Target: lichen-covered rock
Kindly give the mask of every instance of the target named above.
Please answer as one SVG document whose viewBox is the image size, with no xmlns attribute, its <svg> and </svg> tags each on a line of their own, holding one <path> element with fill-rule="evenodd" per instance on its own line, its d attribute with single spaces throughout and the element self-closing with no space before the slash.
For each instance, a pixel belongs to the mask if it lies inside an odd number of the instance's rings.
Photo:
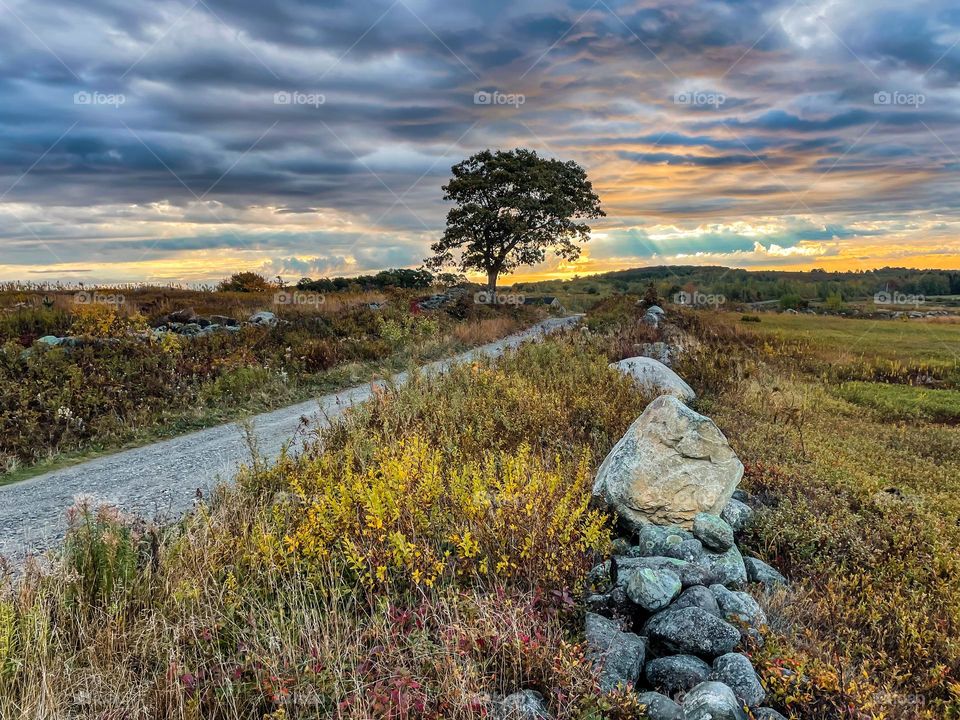
<svg viewBox="0 0 960 720">
<path fill-rule="evenodd" d="M 758 708 L 753 711 L 755 720 L 787 720 L 782 714 L 771 708 L 764 707 L 762 708 Z"/>
<path fill-rule="evenodd" d="M 754 512 L 752 508 L 740 500 L 734 497 L 726 504 L 720 514 L 721 519 L 723 520 L 730 526 L 734 533 L 739 533 L 746 529 L 752 523 L 754 516 Z"/>
<path fill-rule="evenodd" d="M 547 710 L 543 696 L 538 692 L 531 690 L 523 690 L 507 696 L 495 704 L 492 715 L 498 720 L 550 720 L 550 716 Z"/>
<path fill-rule="evenodd" d="M 749 659 L 744 655 L 737 653 L 730 653 L 719 657 L 714 660 L 710 680 L 721 682 L 733 690 L 735 697 L 744 704 L 750 707 L 759 706 L 767 696 Z"/>
<path fill-rule="evenodd" d="M 743 475 L 743 466 L 716 425 L 708 418 L 689 409 L 677 398 L 665 394 L 653 401 L 606 457 L 597 474 L 593 493 L 606 501 L 624 523 L 639 531 L 645 522 L 679 525 L 690 528 L 698 511 L 720 514 Z"/>
<path fill-rule="evenodd" d="M 710 584 L 719 583 L 732 588 L 740 588 L 746 584 L 748 576 L 743 557 L 735 544 L 723 553 L 713 553 L 707 552 L 697 561 L 698 565 L 704 568 L 713 579 Z"/>
<path fill-rule="evenodd" d="M 758 629 L 767 624 L 767 619 L 765 613 L 753 597 L 746 592 L 729 590 L 724 585 L 714 584 L 709 589 L 719 608 L 724 619 L 730 622 L 741 622 L 749 624 L 753 628 Z"/>
<path fill-rule="evenodd" d="M 740 633 L 734 626 L 698 607 L 687 607 L 677 609 L 669 608 L 653 616 L 645 623 L 643 632 L 658 649 L 663 649 L 674 654 L 690 654 L 709 659 L 731 652 L 740 641 Z"/>
<path fill-rule="evenodd" d="M 633 379 L 635 385 L 644 391 L 653 395 L 672 395 L 686 402 L 690 402 L 696 398 L 695 391 L 672 370 L 665 364 L 651 357 L 639 356 L 612 363 L 608 366 Z"/>
<path fill-rule="evenodd" d="M 691 655 L 672 655 L 649 661 L 644 669 L 644 676 L 651 687 L 672 696 L 679 692 L 685 692 L 708 679 L 712 671 L 712 667 L 698 657 Z"/>
<path fill-rule="evenodd" d="M 749 720 L 747 716 L 733 692 L 728 686 L 716 681 L 707 681 L 693 688 L 685 697 L 683 703 L 684 716 L 685 720 Z"/>
<path fill-rule="evenodd" d="M 683 711 L 679 705 L 669 698 L 659 693 L 653 692 L 644 692 L 638 696 L 639 703 L 647 708 L 645 717 L 649 720 L 684 720 Z"/>
<path fill-rule="evenodd" d="M 649 612 L 655 612 L 667 607 L 680 592 L 683 587 L 679 575 L 669 568 L 651 568 L 647 567 L 631 570 L 626 578 L 624 586 L 627 595 L 633 603 Z"/>
<path fill-rule="evenodd" d="M 787 582 L 786 578 L 775 569 L 766 563 L 756 558 L 748 557 L 743 559 L 747 572 L 747 576 L 750 582 L 760 583 L 768 590 L 786 586 Z"/>
<path fill-rule="evenodd" d="M 734 532 L 730 525 L 718 516 L 707 513 L 698 513 L 694 519 L 692 529 L 694 536 L 703 543 L 703 545 L 717 552 L 724 552 L 730 549 L 735 543 Z"/>
<path fill-rule="evenodd" d="M 673 558 L 663 557 L 629 557 L 617 556 L 592 568 L 588 575 L 588 579 L 591 584 L 602 592 L 606 592 L 613 583 L 620 584 L 622 588 L 630 574 L 626 571 L 642 568 L 661 569 L 666 568 L 671 570 L 679 576 L 683 589 L 695 585 L 710 585 L 716 581 L 714 574 L 705 568 L 693 563 Z M 613 570 L 615 566 L 617 578 L 613 577 Z"/>
<path fill-rule="evenodd" d="M 586 630 L 587 656 L 599 671 L 601 688 L 606 692 L 628 684 L 635 685 L 644 663 L 646 649 L 644 640 L 635 634 L 622 631 L 617 623 L 609 619 L 593 613 L 586 613 Z"/>
<path fill-rule="evenodd" d="M 672 603 L 671 608 L 680 609 L 686 607 L 698 607 L 718 617 L 723 617 L 720 607 L 712 591 L 704 586 L 698 585 L 690 587 L 683 591 L 679 597 Z"/>
</svg>

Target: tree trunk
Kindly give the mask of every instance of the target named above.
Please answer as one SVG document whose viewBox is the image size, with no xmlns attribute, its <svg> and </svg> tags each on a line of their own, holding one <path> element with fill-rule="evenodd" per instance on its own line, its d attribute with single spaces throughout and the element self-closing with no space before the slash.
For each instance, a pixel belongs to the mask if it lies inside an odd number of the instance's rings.
<svg viewBox="0 0 960 720">
<path fill-rule="evenodd" d="M 498 277 L 500 271 L 488 271 L 487 290 L 491 295 L 495 296 Z"/>
</svg>

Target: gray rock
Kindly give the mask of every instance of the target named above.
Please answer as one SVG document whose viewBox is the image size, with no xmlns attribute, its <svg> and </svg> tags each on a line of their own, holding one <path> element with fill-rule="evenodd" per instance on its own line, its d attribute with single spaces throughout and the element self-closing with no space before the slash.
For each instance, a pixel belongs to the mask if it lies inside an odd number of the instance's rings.
<svg viewBox="0 0 960 720">
<path fill-rule="evenodd" d="M 655 329 L 659 327 L 659 316 L 648 312 L 642 316 L 641 321 L 645 324 Z"/>
<path fill-rule="evenodd" d="M 691 654 L 710 659 L 731 652 L 740 641 L 740 632 L 733 626 L 699 607 L 687 607 L 678 609 L 669 608 L 653 616 L 645 623 L 643 633 L 657 646 L 675 654 Z"/>
<path fill-rule="evenodd" d="M 735 533 L 739 533 L 746 529 L 752 522 L 754 517 L 754 513 L 753 509 L 740 500 L 734 497 L 726 504 L 721 512 L 720 516 L 732 529 Z"/>
<path fill-rule="evenodd" d="M 633 603 L 650 612 L 655 612 L 668 606 L 681 591 L 682 585 L 679 575 L 669 568 L 648 568 L 631 569 L 625 580 L 624 587 L 627 595 Z"/>
<path fill-rule="evenodd" d="M 720 513 L 743 475 L 743 466 L 713 421 L 691 410 L 675 397 L 664 395 L 651 402 L 604 460 L 597 474 L 592 493 L 602 498 L 624 523 L 639 532 L 645 522 L 678 524 L 689 528 L 698 512 Z"/>
<path fill-rule="evenodd" d="M 698 585 L 687 588 L 672 604 L 671 608 L 680 609 L 686 607 L 698 607 L 717 617 L 723 617 L 720 607 L 713 593 L 710 589 L 702 585 Z"/>
<path fill-rule="evenodd" d="M 35 341 L 36 344 L 43 345 L 51 347 L 55 347 L 60 345 L 63 343 L 63 339 L 55 336 L 43 336 Z"/>
<path fill-rule="evenodd" d="M 697 397 L 693 389 L 665 364 L 653 358 L 644 356 L 631 357 L 615 363 L 611 363 L 609 367 L 629 376 L 639 388 L 653 395 L 672 395 L 688 403 Z"/>
<path fill-rule="evenodd" d="M 235 318 L 221 315 L 211 315 L 210 318 L 211 323 L 224 327 L 239 327 L 239 322 Z"/>
<path fill-rule="evenodd" d="M 523 690 L 507 696 L 495 704 L 493 715 L 497 720 L 546 720 L 550 719 L 543 696 L 538 692 L 531 690 Z"/>
<path fill-rule="evenodd" d="M 273 326 L 277 324 L 277 319 L 274 313 L 267 311 L 261 311 L 256 313 L 255 313 L 249 318 L 249 322 L 254 324 L 261 325 Z"/>
<path fill-rule="evenodd" d="M 686 539 L 677 535 L 670 535 L 664 544 L 661 555 L 667 557 L 682 560 L 689 562 L 695 562 L 703 557 L 705 551 L 702 543 L 695 538 L 690 538 Z"/>
<path fill-rule="evenodd" d="M 644 692 L 638 696 L 639 703 L 646 707 L 646 714 L 644 717 L 648 720 L 684 720 L 682 708 L 671 699 L 659 693 L 653 692 Z"/>
<path fill-rule="evenodd" d="M 750 498 L 750 494 L 746 491 L 740 488 L 735 490 L 732 497 L 737 500 L 744 503 L 748 503 Z"/>
<path fill-rule="evenodd" d="M 697 685 L 707 680 L 711 672 L 711 666 L 699 658 L 691 655 L 672 655 L 649 661 L 644 669 L 645 678 L 651 687 L 672 696 L 680 692 L 685 692 Z"/>
<path fill-rule="evenodd" d="M 734 532 L 730 525 L 716 515 L 701 512 L 695 516 L 692 529 L 694 535 L 707 547 L 719 552 L 724 552 L 730 549 L 734 544 Z"/>
<path fill-rule="evenodd" d="M 620 686 L 635 685 L 643 665 L 645 657 L 645 641 L 633 633 L 622 632 L 617 622 L 593 613 L 586 613 L 586 631 L 587 655 L 599 672 L 602 691 L 608 692 Z"/>
<path fill-rule="evenodd" d="M 764 707 L 762 708 L 758 708 L 753 711 L 755 720 L 787 720 L 782 714 L 771 708 Z"/>
<path fill-rule="evenodd" d="M 750 661 L 746 656 L 738 653 L 730 653 L 714 659 L 713 669 L 710 675 L 710 680 L 721 682 L 733 690 L 734 694 L 738 700 L 750 707 L 759 706 L 765 698 L 766 694 Z"/>
<path fill-rule="evenodd" d="M 693 688 L 686 696 L 683 703 L 684 715 L 684 720 L 749 720 L 731 688 L 719 682 L 713 681 L 707 681 Z"/>
<path fill-rule="evenodd" d="M 646 311 L 647 313 L 656 315 L 662 318 L 666 314 L 662 307 L 655 305 L 651 305 Z"/>
<path fill-rule="evenodd" d="M 721 611 L 723 618 L 729 622 L 740 622 L 747 623 L 752 627 L 758 629 L 767 624 L 767 619 L 765 613 L 753 597 L 746 592 L 729 590 L 724 585 L 714 584 L 709 589 Z"/>
<path fill-rule="evenodd" d="M 697 561 L 698 565 L 706 569 L 713 579 L 710 584 L 717 582 L 732 588 L 741 588 L 747 583 L 747 572 L 743 558 L 735 544 L 723 553 L 713 553 L 707 552 Z"/>
<path fill-rule="evenodd" d="M 679 559 L 660 556 L 653 557 L 620 557 L 616 558 L 621 569 L 638 568 L 646 567 L 656 569 L 666 568 L 675 572 L 680 578 L 682 587 L 686 588 L 695 585 L 709 585 L 715 581 L 714 575 L 707 569 L 697 564 Z"/>
<path fill-rule="evenodd" d="M 643 343 L 637 347 L 641 355 L 650 357 L 660 362 L 669 367 L 672 365 L 673 357 L 673 350 L 669 344 L 661 341 L 650 343 Z"/>
<path fill-rule="evenodd" d="M 749 581 L 762 584 L 768 590 L 787 586 L 787 579 L 775 569 L 766 563 L 756 558 L 746 557 L 744 561 Z"/>
</svg>

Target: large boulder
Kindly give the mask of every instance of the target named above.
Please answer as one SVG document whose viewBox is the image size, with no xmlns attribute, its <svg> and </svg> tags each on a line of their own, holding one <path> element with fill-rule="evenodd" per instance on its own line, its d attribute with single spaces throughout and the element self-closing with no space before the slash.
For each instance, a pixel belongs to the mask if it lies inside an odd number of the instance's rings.
<svg viewBox="0 0 960 720">
<path fill-rule="evenodd" d="M 732 652 L 740 641 L 740 632 L 733 626 L 699 607 L 687 607 L 678 609 L 669 608 L 651 617 L 644 626 L 644 633 L 658 649 L 677 654 L 690 654 L 709 659 Z"/>
<path fill-rule="evenodd" d="M 698 512 L 708 512 L 719 516 L 743 475 L 744 468 L 722 433 L 710 419 L 688 408 L 676 397 L 664 395 L 651 402 L 605 459 L 598 472 L 593 489 L 594 495 L 600 496 L 630 528 L 638 530 L 647 522 L 659 524 L 677 524 L 690 528 Z"/>
<path fill-rule="evenodd" d="M 645 659 L 645 643 L 643 639 L 632 633 L 623 632 L 615 621 L 593 613 L 586 613 L 586 632 L 587 654 L 599 672 L 601 688 L 606 692 L 631 684 L 635 686 Z"/>
<path fill-rule="evenodd" d="M 686 402 L 694 400 L 696 396 L 695 392 L 688 384 L 666 365 L 658 360 L 651 357 L 638 356 L 612 363 L 609 367 L 631 377 L 636 385 L 649 393 L 659 395 L 673 395 Z"/>
<path fill-rule="evenodd" d="M 685 696 L 683 704 L 685 720 L 748 720 L 747 716 L 731 688 L 717 681 L 707 681 L 695 687 Z"/>
</svg>

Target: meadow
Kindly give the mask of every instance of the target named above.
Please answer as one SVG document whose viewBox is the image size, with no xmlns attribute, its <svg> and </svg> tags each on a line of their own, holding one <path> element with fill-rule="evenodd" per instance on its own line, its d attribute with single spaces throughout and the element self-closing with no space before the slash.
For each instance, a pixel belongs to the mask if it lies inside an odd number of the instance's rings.
<svg viewBox="0 0 960 720">
<path fill-rule="evenodd" d="M 480 306 L 465 298 L 438 311 L 416 312 L 411 308 L 417 291 L 393 288 L 370 291 L 347 290 L 302 296 L 316 302 L 277 303 L 277 288 L 249 292 L 141 287 L 119 287 L 82 290 L 10 288 L 0 294 L 0 482 L 8 482 L 68 461 L 218 423 L 303 400 L 318 393 L 353 384 L 502 337 L 535 322 L 542 314 L 530 308 Z M 238 325 L 229 330 L 193 336 L 159 331 L 176 312 L 216 318 Z M 280 320 L 276 325 L 252 325 L 245 322 L 255 312 L 267 310 Z M 49 346 L 37 340 L 48 336 L 76 338 L 77 346 Z"/>
</svg>

